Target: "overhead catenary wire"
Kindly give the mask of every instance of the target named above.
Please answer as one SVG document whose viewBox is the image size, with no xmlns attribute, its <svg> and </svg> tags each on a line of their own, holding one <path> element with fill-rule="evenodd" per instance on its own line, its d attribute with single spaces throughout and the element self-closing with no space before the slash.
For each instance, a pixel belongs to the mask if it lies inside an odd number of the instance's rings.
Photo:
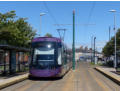
<svg viewBox="0 0 121 91">
<path fill-rule="evenodd" d="M 89 14 L 87 20 L 87 24 L 89 24 L 93 13 L 94 9 L 96 5 L 96 3 L 97 2 L 93 1 Z M 86 25 L 85 28 L 86 31 L 88 29 L 88 25 Z"/>
<path fill-rule="evenodd" d="M 87 24 L 89 24 L 94 10 L 96 3 L 97 2 L 93 1 L 92 4 L 89 14 L 87 18 Z M 88 25 L 86 25 L 84 30 L 86 31 L 88 29 Z M 83 32 L 85 33 L 87 32 Z M 96 25 L 96 24 L 95 23 L 95 25 Z M 86 34 L 84 34 L 84 35 L 85 35 Z"/>
<path fill-rule="evenodd" d="M 94 10 L 96 4 L 95 0 L 92 4 L 92 6 L 90 10 L 87 22 L 88 25 L 90 21 L 91 20 L 92 14 Z"/>
<path fill-rule="evenodd" d="M 52 13 L 47 4 L 44 0 L 43 3 L 45 7 L 49 13 L 50 16 L 55 23 L 55 25 L 56 23 L 59 28 L 60 30 L 61 28 L 58 22 Z M 63 38 L 61 35 L 59 30 L 57 28 L 57 31 L 61 39 L 64 41 L 65 31 L 64 32 Z"/>
<path fill-rule="evenodd" d="M 44 0 L 43 3 L 45 7 L 49 13 L 49 14 L 54 22 L 56 23 L 54 24 L 57 24 L 60 29 L 60 26 L 56 19 L 49 8 L 46 2 Z"/>
</svg>

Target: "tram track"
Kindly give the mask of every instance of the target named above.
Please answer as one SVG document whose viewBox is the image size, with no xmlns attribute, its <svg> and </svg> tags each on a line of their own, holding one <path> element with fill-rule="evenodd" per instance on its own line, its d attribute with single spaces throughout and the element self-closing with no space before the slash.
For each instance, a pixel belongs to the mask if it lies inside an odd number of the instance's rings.
<svg viewBox="0 0 121 91">
<path fill-rule="evenodd" d="M 30 87 L 34 84 L 38 83 L 37 82 L 29 80 L 28 81 L 25 85 L 24 83 L 23 85 L 16 88 L 11 91 L 24 91 Z"/>
<path fill-rule="evenodd" d="M 49 82 L 43 85 L 42 88 L 38 91 L 43 91 L 53 83 L 52 81 L 50 82 Z"/>
<path fill-rule="evenodd" d="M 3 90 L 0 91 L 96 91 L 94 90 L 99 91 L 119 91 L 119 85 L 116 84 L 98 72 L 88 65 L 88 63 L 78 63 L 75 70 L 69 70 L 69 72 L 61 79 L 44 79 L 46 80 L 42 79 L 34 79 L 30 80 L 28 79 L 19 83 L 13 85 L 3 89 Z"/>
<path fill-rule="evenodd" d="M 112 89 L 109 91 L 113 90 L 111 91 L 117 91 L 116 87 L 117 89 L 117 85 L 111 83 L 114 83 L 110 80 L 107 80 L 109 79 L 105 77 L 101 74 L 95 70 L 94 69 L 90 69 L 91 72 L 95 73 L 95 76 L 103 82 L 103 85 L 104 83 L 107 87 L 108 85 L 108 88 Z M 113 85 L 113 86 L 112 87 L 112 85 Z"/>
</svg>

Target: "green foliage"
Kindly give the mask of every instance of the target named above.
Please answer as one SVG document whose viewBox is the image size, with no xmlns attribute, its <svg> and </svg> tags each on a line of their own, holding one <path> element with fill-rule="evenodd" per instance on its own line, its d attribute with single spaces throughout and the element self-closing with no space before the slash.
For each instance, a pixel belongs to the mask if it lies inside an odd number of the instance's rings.
<svg viewBox="0 0 121 91">
<path fill-rule="evenodd" d="M 52 37 L 52 35 L 48 33 L 46 33 L 45 37 Z"/>
<path fill-rule="evenodd" d="M 120 29 L 118 29 L 118 31 L 116 35 L 116 37 L 117 41 L 116 39 L 117 45 L 117 49 L 119 56 L 120 54 L 119 55 L 120 47 Z"/>
<path fill-rule="evenodd" d="M 104 47 L 102 53 L 103 51 L 104 56 L 109 57 L 114 54 L 114 50 L 115 52 L 114 47 L 115 38 L 114 35 L 108 43 L 107 41 L 107 43 Z M 119 28 L 116 34 L 116 48 L 118 53 L 117 53 L 119 56 L 120 46 L 120 30 Z"/>
<path fill-rule="evenodd" d="M 16 19 L 17 17 L 15 13 L 15 11 L 12 11 L 8 12 L 4 14 L 0 13 L 0 43 L 3 44 L 7 44 L 16 46 L 25 47 L 29 47 L 29 42 L 31 42 L 31 40 L 35 35 L 36 34 L 32 27 L 30 26 L 26 20 L 26 18 L 20 18 Z"/>
<path fill-rule="evenodd" d="M 91 65 L 95 65 L 95 63 L 94 62 L 90 62 Z"/>
</svg>

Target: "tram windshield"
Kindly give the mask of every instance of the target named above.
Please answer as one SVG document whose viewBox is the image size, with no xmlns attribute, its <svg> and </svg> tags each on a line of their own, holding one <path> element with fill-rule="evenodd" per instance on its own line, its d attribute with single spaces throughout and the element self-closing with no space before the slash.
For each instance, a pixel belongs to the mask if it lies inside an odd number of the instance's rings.
<svg viewBox="0 0 121 91">
<path fill-rule="evenodd" d="M 38 62 L 50 61 L 54 61 L 54 54 L 55 48 L 54 47 L 54 43 L 44 42 L 40 43 L 33 44 L 33 62 L 39 61 Z"/>
</svg>

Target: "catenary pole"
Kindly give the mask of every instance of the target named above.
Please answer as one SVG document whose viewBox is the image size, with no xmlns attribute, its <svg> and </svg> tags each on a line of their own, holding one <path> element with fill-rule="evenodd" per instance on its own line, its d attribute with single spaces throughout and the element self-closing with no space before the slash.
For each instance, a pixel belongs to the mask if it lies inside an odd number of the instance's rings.
<svg viewBox="0 0 121 91">
<path fill-rule="evenodd" d="M 73 70 L 75 70 L 75 10 L 73 10 L 73 43 L 72 47 L 73 51 Z"/>
<path fill-rule="evenodd" d="M 92 48 L 91 53 L 91 62 L 93 62 L 93 36 L 91 36 L 91 50 Z"/>
<path fill-rule="evenodd" d="M 95 41 L 96 37 L 94 37 L 94 61 L 95 65 L 96 63 L 95 60 L 96 62 L 95 57 Z"/>
</svg>

